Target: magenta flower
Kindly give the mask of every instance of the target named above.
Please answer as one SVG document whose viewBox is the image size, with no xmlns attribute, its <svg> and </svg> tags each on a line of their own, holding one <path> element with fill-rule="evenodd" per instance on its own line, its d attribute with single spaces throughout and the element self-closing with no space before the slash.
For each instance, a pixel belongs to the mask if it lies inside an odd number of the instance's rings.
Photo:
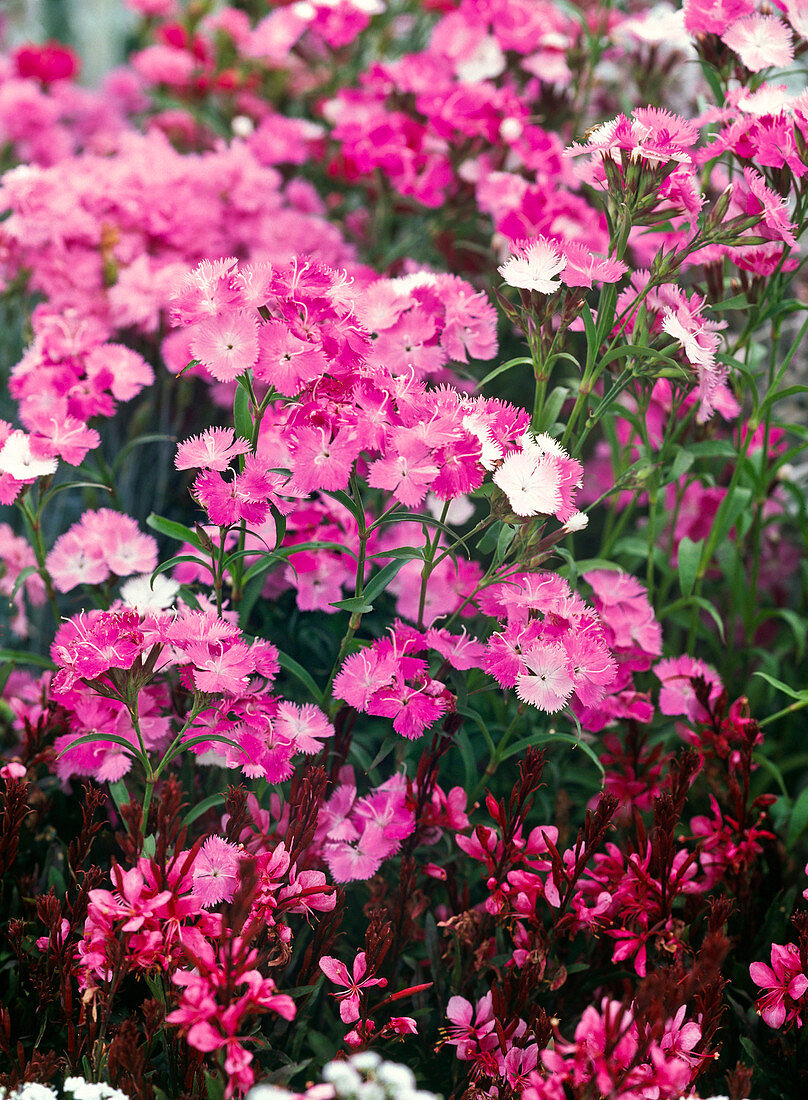
<svg viewBox="0 0 808 1100">
<path fill-rule="evenodd" d="M 769 991 L 757 1000 L 756 1007 L 758 1013 L 771 1028 L 778 1028 L 796 1019 L 798 1028 L 802 1026 L 802 1020 L 799 1013 L 803 1005 L 799 1004 L 808 989 L 808 977 L 803 971 L 797 946 L 793 944 L 780 945 L 772 943 L 771 954 L 771 967 L 761 962 L 753 962 L 750 966 L 750 975 L 756 984 Z"/>
<path fill-rule="evenodd" d="M 372 986 L 386 987 L 387 981 L 383 978 L 364 977 L 367 971 L 366 953 L 362 951 L 357 954 L 352 967 L 352 975 L 349 975 L 346 965 L 334 957 L 324 956 L 319 961 L 320 970 L 335 984 L 345 986 L 343 990 L 334 994 L 340 1001 L 340 1017 L 344 1023 L 350 1023 L 359 1019 L 360 1015 L 359 1005 L 362 989 Z"/>
</svg>

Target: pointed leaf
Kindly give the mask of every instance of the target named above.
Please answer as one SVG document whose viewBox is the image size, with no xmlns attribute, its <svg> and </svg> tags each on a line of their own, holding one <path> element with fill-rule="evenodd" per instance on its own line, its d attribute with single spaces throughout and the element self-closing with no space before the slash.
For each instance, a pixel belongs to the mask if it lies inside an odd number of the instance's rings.
<svg viewBox="0 0 808 1100">
<path fill-rule="evenodd" d="M 692 594 L 699 568 L 704 544 L 704 538 L 695 542 L 685 535 L 681 540 L 678 550 L 678 569 L 680 588 L 684 597 Z"/>
<path fill-rule="evenodd" d="M 146 520 L 148 526 L 166 536 L 182 542 L 187 542 L 199 549 L 203 549 L 200 539 L 192 529 L 180 523 L 152 513 Z"/>
</svg>

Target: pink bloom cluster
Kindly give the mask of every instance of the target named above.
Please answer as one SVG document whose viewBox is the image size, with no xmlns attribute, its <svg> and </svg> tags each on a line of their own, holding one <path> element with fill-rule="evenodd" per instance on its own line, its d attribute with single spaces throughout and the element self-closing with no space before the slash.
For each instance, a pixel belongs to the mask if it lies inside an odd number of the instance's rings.
<svg viewBox="0 0 808 1100">
<path fill-rule="evenodd" d="M 593 1085 L 601 1094 L 619 1100 L 644 1100 L 650 1095 L 663 1100 L 673 1100 L 685 1094 L 695 1075 L 699 1060 L 693 1053 L 701 1037 L 700 1025 L 692 1021 L 685 1022 L 686 1010 L 684 1006 L 667 1022 L 661 1037 L 649 1034 L 637 1009 L 604 997 L 598 1010 L 594 1005 L 585 1009 L 571 1042 L 558 1041 L 540 1054 L 545 1072 L 533 1072 L 523 1093 L 525 1100 L 564 1100 L 566 1084 L 575 1089 Z"/>
<path fill-rule="evenodd" d="M 153 572 L 157 565 L 157 545 L 154 538 L 139 531 L 136 521 L 130 517 L 110 509 L 86 511 L 80 520 L 57 539 L 46 560 L 46 567 L 58 591 L 67 592 L 80 584 L 102 584 L 113 574 L 119 577 Z"/>
<path fill-rule="evenodd" d="M 33 551 L 26 540 L 13 532 L 12 528 L 6 523 L 0 523 L 0 593 L 12 603 L 14 610 L 11 626 L 14 632 L 24 638 L 28 632 L 28 621 L 26 611 L 26 599 L 34 606 L 40 606 L 46 598 L 45 587 L 41 577 L 37 571 L 28 572 L 21 584 L 17 584 L 24 570 L 35 569 L 36 561 Z"/>
<path fill-rule="evenodd" d="M 599 702 L 615 678 L 616 668 L 597 613 L 578 596 L 560 576 L 549 573 L 514 573 L 504 580 L 483 589 L 477 599 L 481 611 L 501 620 L 499 629 L 488 639 L 480 666 L 504 688 L 515 688 L 520 699 L 548 713 L 555 713 L 573 698 L 586 708 Z"/>
<path fill-rule="evenodd" d="M 122 74 L 107 81 L 102 94 L 77 85 L 74 79 L 79 73 L 79 60 L 72 50 L 56 42 L 37 44 L 28 42 L 0 59 L 0 142 L 12 151 L 17 162 L 48 166 L 82 149 L 103 148 L 113 141 L 127 125 L 125 116 L 138 99 L 143 107 L 143 96 L 138 94 L 138 82 Z"/>
<path fill-rule="evenodd" d="M 384 861 L 400 849 L 402 841 L 415 831 L 416 824 L 408 793 L 408 783 L 405 776 L 397 774 L 359 799 L 354 774 L 350 767 L 344 767 L 340 772 L 338 784 L 320 809 L 314 841 L 315 849 L 326 863 L 334 880 L 340 882 L 369 879 L 378 871 Z"/>
<path fill-rule="evenodd" d="M 128 964 L 134 969 L 148 970 L 156 966 L 171 972 L 180 964 L 186 951 L 198 954 L 205 952 L 206 937 L 218 935 L 221 928 L 221 916 L 207 912 L 201 895 L 196 891 L 193 870 L 197 851 L 177 852 L 166 868 L 161 868 L 155 861 L 141 858 L 136 865 L 125 871 L 115 863 L 111 872 L 114 890 L 98 889 L 90 891 L 90 903 L 79 952 L 86 986 L 91 987 L 99 980 L 109 980 L 114 965 L 112 953 L 117 945 L 117 931 L 122 932 Z"/>
<path fill-rule="evenodd" d="M 650 1095 L 671 1100 L 682 1095 L 692 1079 L 698 1059 L 691 1054 L 702 1036 L 698 1024 L 686 1021 L 684 1006 L 666 1023 L 661 1036 L 651 1034 L 630 1009 L 605 997 L 599 1010 L 592 1006 L 585 1010 L 571 1043 L 558 1038 L 552 1047 L 540 1049 L 522 1018 L 504 1032 L 494 1013 L 490 992 L 473 1004 L 459 995 L 450 998 L 446 1013 L 450 1022 L 444 1042 L 455 1047 L 458 1059 L 472 1063 L 477 1074 L 492 1078 L 529 1100 L 563 1100 L 568 1094 L 565 1085 L 578 1091 L 593 1083 L 600 1094 L 625 1100 L 643 1100 Z"/>
<path fill-rule="evenodd" d="M 605 640 L 617 664 L 617 673 L 605 697 L 594 705 L 574 708 L 584 728 L 596 732 L 618 719 L 629 719 L 648 724 L 654 715 L 648 692 L 635 691 L 632 674 L 649 669 L 653 660 L 662 654 L 662 632 L 644 587 L 632 576 L 619 571 L 595 570 L 583 575 L 593 590 L 593 602 L 602 623 Z"/>
<path fill-rule="evenodd" d="M 244 1045 L 249 1039 L 249 1022 L 257 1015 L 271 1010 L 287 1020 L 295 1018 L 296 1008 L 291 996 L 278 992 L 273 978 L 264 977 L 255 967 L 258 957 L 257 949 L 248 949 L 240 937 L 236 936 L 217 950 L 208 940 L 203 941 L 198 952 L 191 949 L 194 969 L 177 969 L 171 978 L 182 990 L 178 1007 L 166 1016 L 166 1021 L 184 1028 L 189 1046 L 204 1052 L 223 1051 L 228 1084 L 224 1094 L 228 1098 L 244 1092 L 254 1082 L 255 1074 L 251 1067 L 253 1055 Z"/>
</svg>

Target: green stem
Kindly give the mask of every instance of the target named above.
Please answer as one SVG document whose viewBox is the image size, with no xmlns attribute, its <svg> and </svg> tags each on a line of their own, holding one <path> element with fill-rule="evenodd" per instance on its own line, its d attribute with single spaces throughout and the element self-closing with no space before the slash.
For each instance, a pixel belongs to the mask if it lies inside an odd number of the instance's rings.
<svg viewBox="0 0 808 1100">
<path fill-rule="evenodd" d="M 435 558 L 441 534 L 441 528 L 437 528 L 433 540 L 427 534 L 424 561 L 421 576 L 421 584 L 417 625 L 417 630 L 422 630 L 428 584 L 431 574 L 435 567 Z M 450 505 L 449 500 L 444 504 L 439 523 L 444 526 Z"/>
<path fill-rule="evenodd" d="M 364 572 L 366 561 L 367 544 L 372 528 L 368 528 L 358 480 L 356 473 L 352 472 L 350 480 L 351 493 L 358 507 L 356 517 L 357 521 L 359 545 L 355 578 L 354 597 L 360 599 L 364 590 Z M 361 623 L 362 613 L 354 611 L 350 616 L 348 626 L 340 644 L 339 650 L 333 665 L 324 694 L 324 700 L 330 696 L 334 680 L 347 654 L 354 637 Z"/>
<path fill-rule="evenodd" d="M 24 517 L 31 536 L 32 547 L 37 564 L 37 571 L 45 586 L 47 596 L 57 624 L 60 620 L 60 613 L 52 580 L 46 566 L 46 552 L 42 533 L 41 514 L 41 509 L 37 508 L 36 513 L 31 509 L 24 496 L 16 502 Z"/>
</svg>

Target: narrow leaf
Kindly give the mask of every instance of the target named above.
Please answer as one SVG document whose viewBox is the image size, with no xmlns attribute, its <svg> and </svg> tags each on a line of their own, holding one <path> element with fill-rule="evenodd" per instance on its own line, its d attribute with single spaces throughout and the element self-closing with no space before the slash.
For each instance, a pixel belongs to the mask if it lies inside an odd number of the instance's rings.
<svg viewBox="0 0 808 1100">
<path fill-rule="evenodd" d="M 698 572 L 704 544 L 704 538 L 695 542 L 685 535 L 680 542 L 678 550 L 678 570 L 680 586 L 683 595 L 687 597 L 692 594 Z"/>
</svg>

